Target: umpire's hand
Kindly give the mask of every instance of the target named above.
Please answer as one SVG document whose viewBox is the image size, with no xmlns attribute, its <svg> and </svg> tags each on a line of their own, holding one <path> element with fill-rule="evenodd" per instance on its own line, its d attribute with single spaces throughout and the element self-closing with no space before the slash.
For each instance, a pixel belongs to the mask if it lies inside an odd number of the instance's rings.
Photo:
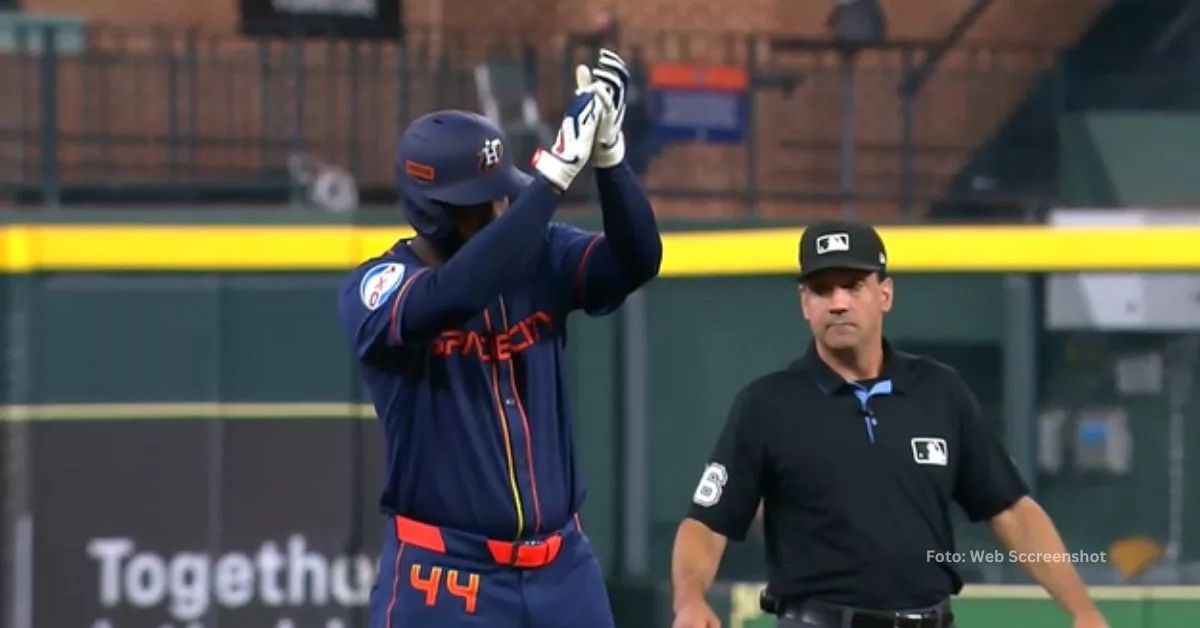
<svg viewBox="0 0 1200 628">
<path fill-rule="evenodd" d="M 721 624 L 715 613 L 703 598 L 698 598 L 680 606 L 676 611 L 675 618 L 671 628 L 720 628 Z"/>
</svg>

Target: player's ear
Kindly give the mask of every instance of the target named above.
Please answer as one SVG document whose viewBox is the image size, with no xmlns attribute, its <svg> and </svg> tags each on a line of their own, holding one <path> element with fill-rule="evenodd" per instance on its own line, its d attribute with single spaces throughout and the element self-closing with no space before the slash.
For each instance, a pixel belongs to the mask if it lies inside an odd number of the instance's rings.
<svg viewBox="0 0 1200 628">
<path fill-rule="evenodd" d="M 797 281 L 797 295 L 801 308 L 801 312 L 805 321 L 810 320 L 808 309 L 807 297 L 808 293 L 802 281 Z"/>
<path fill-rule="evenodd" d="M 892 277 L 880 273 L 879 278 L 881 298 L 881 308 L 884 313 L 890 312 L 892 308 L 894 297 L 894 283 Z"/>
</svg>

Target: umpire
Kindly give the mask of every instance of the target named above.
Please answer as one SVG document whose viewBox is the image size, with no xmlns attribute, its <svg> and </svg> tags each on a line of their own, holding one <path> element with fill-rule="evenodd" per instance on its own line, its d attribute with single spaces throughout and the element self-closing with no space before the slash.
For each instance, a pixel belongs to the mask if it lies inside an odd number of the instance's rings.
<svg viewBox="0 0 1200 628">
<path fill-rule="evenodd" d="M 882 240 L 871 226 L 849 221 L 829 221 L 809 226 L 800 240 L 799 299 L 814 341 L 805 354 L 785 369 L 758 378 L 739 392 L 676 538 L 672 561 L 675 628 L 717 628 L 721 624 L 705 600 L 728 540 L 742 541 L 762 502 L 769 582 L 761 600 L 764 610 L 779 617 L 777 626 L 792 628 L 951 628 L 955 624 L 949 601 L 963 586 L 954 564 L 968 559 L 955 553 L 950 504 L 956 501 L 973 522 L 987 521 L 999 541 L 1010 550 L 1003 556 L 1016 562 L 1066 610 L 1077 628 L 1106 628 L 1106 624 L 1089 597 L 1050 518 L 1031 497 L 1012 460 L 983 421 L 976 398 L 954 370 L 933 360 L 895 350 L 882 335 L 883 317 L 892 309 L 894 289 Z"/>
</svg>

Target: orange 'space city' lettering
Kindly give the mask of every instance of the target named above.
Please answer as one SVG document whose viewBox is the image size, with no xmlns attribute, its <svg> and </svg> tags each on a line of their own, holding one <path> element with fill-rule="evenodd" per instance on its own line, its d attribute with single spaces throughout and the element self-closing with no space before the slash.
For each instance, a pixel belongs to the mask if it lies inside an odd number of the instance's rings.
<svg viewBox="0 0 1200 628">
<path fill-rule="evenodd" d="M 433 342 L 431 351 L 434 355 L 442 357 L 460 356 L 473 356 L 485 363 L 495 360 L 506 361 L 531 347 L 541 340 L 544 334 L 553 330 L 553 321 L 547 313 L 539 311 L 518 322 L 506 330 L 491 336 L 474 331 L 452 331 L 444 332 Z"/>
</svg>

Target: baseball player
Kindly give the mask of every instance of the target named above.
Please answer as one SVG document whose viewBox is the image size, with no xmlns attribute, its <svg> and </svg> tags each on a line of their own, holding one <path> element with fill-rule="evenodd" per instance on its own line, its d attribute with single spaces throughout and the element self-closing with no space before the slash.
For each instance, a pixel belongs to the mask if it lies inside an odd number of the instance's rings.
<svg viewBox="0 0 1200 628">
<path fill-rule="evenodd" d="M 586 491 L 575 457 L 564 353 L 566 316 L 577 309 L 595 317 L 615 311 L 630 293 L 657 276 L 663 250 L 650 203 L 624 161 L 625 145 L 621 130 L 629 74 L 622 59 L 606 50 L 595 67 L 577 69 L 578 89 L 551 148 L 535 154 L 533 178 L 514 168 L 504 133 L 481 115 L 440 110 L 416 120 L 401 136 L 395 162 L 405 216 L 418 234 L 359 266 L 345 281 L 339 299 L 339 313 L 384 430 L 387 473 L 379 505 L 388 519 L 378 578 L 370 600 L 371 628 L 455 627 L 528 628 L 611 628 L 613 620 L 601 569 L 578 519 Z M 551 221 L 558 202 L 589 159 L 595 167 L 604 234 L 589 233 Z"/>
</svg>

